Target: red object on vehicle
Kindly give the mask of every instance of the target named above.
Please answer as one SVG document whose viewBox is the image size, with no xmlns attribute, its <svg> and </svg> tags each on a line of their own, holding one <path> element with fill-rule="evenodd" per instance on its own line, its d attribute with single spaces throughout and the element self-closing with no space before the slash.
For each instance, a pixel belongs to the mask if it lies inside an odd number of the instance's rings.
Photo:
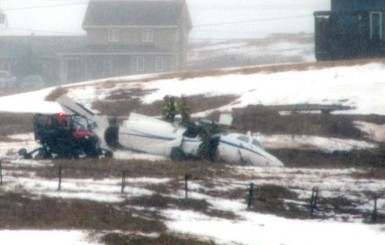
<svg viewBox="0 0 385 245">
<path fill-rule="evenodd" d="M 87 130 L 75 130 L 73 134 L 74 138 L 79 139 L 89 137 L 96 137 L 96 134 L 94 132 Z"/>
<path fill-rule="evenodd" d="M 57 113 L 56 116 L 57 119 L 60 120 L 64 120 L 66 117 L 65 113 Z"/>
</svg>

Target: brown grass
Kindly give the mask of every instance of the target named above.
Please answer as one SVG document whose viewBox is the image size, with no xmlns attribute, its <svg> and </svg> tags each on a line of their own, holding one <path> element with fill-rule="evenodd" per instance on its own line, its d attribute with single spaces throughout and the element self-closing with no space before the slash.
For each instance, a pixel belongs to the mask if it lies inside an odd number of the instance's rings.
<svg viewBox="0 0 385 245">
<path fill-rule="evenodd" d="M 107 245 L 215 245 L 215 243 L 211 241 L 206 242 L 187 237 L 179 237 L 169 234 L 162 234 L 158 237 L 154 238 L 135 235 L 125 235 L 117 233 L 112 233 L 103 237 L 102 241 Z"/>
<path fill-rule="evenodd" d="M 3 137 L 15 134 L 28 133 L 33 131 L 33 116 L 32 114 L 28 114 L 8 113 L 0 113 L 0 136 Z"/>
<path fill-rule="evenodd" d="M 45 100 L 48 101 L 56 101 L 56 99 L 63 95 L 67 93 L 69 91 L 65 88 L 61 87 L 57 87 L 56 89 L 51 92 L 51 93 L 46 96 Z"/>
<path fill-rule="evenodd" d="M 104 101 L 95 101 L 92 107 L 103 114 L 113 116 L 128 116 L 130 112 L 134 112 L 143 114 L 151 116 L 157 116 L 161 115 L 162 111 L 162 101 L 160 100 L 156 101 L 151 104 L 143 104 L 138 97 L 133 97 L 130 91 L 120 91 L 120 92 L 112 96 L 108 99 Z M 206 97 L 202 95 L 198 95 L 196 96 L 187 96 L 186 100 L 191 110 L 191 113 L 214 109 L 228 104 L 234 101 L 238 97 L 233 95 L 221 96 Z"/>
<path fill-rule="evenodd" d="M 135 160 L 114 160 L 104 159 L 96 160 L 75 160 L 71 161 L 65 160 L 54 160 L 55 167 L 42 169 L 38 174 L 43 177 L 56 178 L 58 166 L 61 165 L 63 169 L 63 176 L 71 176 L 71 178 L 81 178 L 90 177 L 101 178 L 114 176 L 115 177 L 121 177 L 123 169 L 125 171 L 127 177 L 140 177 L 145 176 L 150 177 L 179 179 L 182 180 L 186 174 L 190 174 L 194 178 L 198 177 L 202 178 L 225 177 L 232 176 L 231 166 L 222 163 L 202 162 L 184 161 L 186 162 L 172 162 L 168 161 L 160 162 L 143 161 Z"/>
<path fill-rule="evenodd" d="M 113 205 L 81 200 L 71 200 L 53 199 L 45 197 L 32 199 L 27 197 L 20 196 L 19 194 L 6 193 L 0 196 L 0 227 L 4 229 L 75 229 L 119 230 L 133 230 L 145 232 L 160 232 L 165 231 L 165 227 L 162 222 L 145 218 L 141 218 L 135 211 L 126 210 L 115 207 Z"/>
<path fill-rule="evenodd" d="M 162 162 L 103 160 L 94 161 L 89 160 L 67 161 L 54 161 L 55 167 L 32 168 L 24 170 L 31 172 L 30 176 L 42 176 L 50 178 L 57 178 L 57 168 L 60 163 L 64 168 L 63 183 L 67 177 L 74 178 L 94 178 L 121 177 L 121 170 L 127 171 L 127 177 L 146 177 L 169 178 L 170 182 L 159 184 L 149 184 L 142 187 L 154 191 L 153 195 L 129 198 L 122 203 L 116 204 L 100 203 L 89 201 L 57 199 L 42 197 L 28 196 L 27 192 L 19 191 L 24 194 L 0 193 L 0 228 L 7 229 L 70 229 L 68 228 L 108 231 L 102 238 L 103 242 L 111 245 L 132 244 L 179 244 L 203 245 L 216 243 L 200 241 L 186 237 L 179 237 L 168 232 L 164 224 L 165 218 L 160 215 L 159 210 L 171 208 L 185 210 L 191 210 L 214 217 L 231 220 L 240 220 L 238 216 L 232 212 L 217 210 L 206 200 L 177 198 L 168 196 L 184 189 L 184 176 L 187 172 L 192 175 L 192 182 L 197 182 L 205 188 L 193 191 L 218 198 L 244 200 L 246 209 L 247 197 L 247 186 L 221 191 L 209 191 L 217 185 L 225 185 L 217 179 L 244 180 L 241 174 L 233 172 L 231 166 L 204 162 Z M 300 199 L 295 192 L 283 186 L 271 185 L 257 185 L 254 190 L 254 197 L 251 211 L 262 213 L 274 214 L 282 217 L 308 219 L 310 215 L 307 199 Z M 369 220 L 370 215 L 358 208 L 361 203 L 341 197 L 325 198 L 321 196 L 315 218 L 327 218 L 334 212 L 341 217 L 348 216 L 352 214 Z M 136 235 L 128 235 L 124 232 L 158 233 L 159 237 L 148 237 Z M 352 177 L 361 178 L 366 178 L 374 173 L 379 173 L 373 168 L 368 168 L 374 171 Z M 385 222 L 384 216 L 381 212 L 378 219 L 379 224 Z M 372 193 L 364 193 L 370 201 Z M 115 230 L 124 231 L 118 234 Z M 314 157 L 309 155 L 307 159 Z"/>
<path fill-rule="evenodd" d="M 278 149 L 276 150 L 270 150 L 270 152 L 284 162 L 287 167 L 321 168 L 323 169 L 332 168 L 351 167 L 364 168 L 365 170 L 369 170 L 372 168 L 379 169 L 379 172 L 373 175 L 377 178 L 385 179 L 385 172 L 381 170 L 385 167 L 384 160 L 385 155 L 381 152 L 377 151 L 374 152 L 370 151 L 354 151 L 344 154 L 343 152 L 339 153 L 331 154 L 318 151 L 303 151 L 296 149 Z"/>
<path fill-rule="evenodd" d="M 238 109 L 233 112 L 234 119 L 233 124 L 236 129 L 244 132 L 248 131 L 257 132 L 261 132 L 265 134 L 283 134 L 314 135 L 328 137 L 360 139 L 364 137 L 363 133 L 352 124 L 356 120 L 361 120 L 376 123 L 385 123 L 385 116 L 373 115 L 346 115 L 294 113 L 287 115 L 280 115 L 277 111 L 271 110 L 262 106 L 249 106 L 245 108 Z"/>
<path fill-rule="evenodd" d="M 287 200 L 298 200 L 297 194 L 291 191 L 286 188 L 281 186 L 271 185 L 262 185 L 255 188 L 254 193 L 254 197 L 251 210 L 253 210 L 262 213 L 273 213 L 279 216 L 290 218 L 310 218 L 308 210 L 305 205 L 299 205 L 284 201 Z"/>
</svg>

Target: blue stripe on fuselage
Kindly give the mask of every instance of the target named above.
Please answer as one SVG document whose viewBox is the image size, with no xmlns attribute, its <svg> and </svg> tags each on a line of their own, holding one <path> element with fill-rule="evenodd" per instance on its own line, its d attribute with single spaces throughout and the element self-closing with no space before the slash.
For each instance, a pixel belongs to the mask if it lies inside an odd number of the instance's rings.
<svg viewBox="0 0 385 245">
<path fill-rule="evenodd" d="M 141 132 L 133 133 L 125 133 L 123 132 L 122 134 L 126 135 L 139 137 L 151 139 L 155 139 L 159 140 L 170 141 L 176 140 L 176 138 L 168 137 L 156 136 L 158 135 L 145 134 Z"/>
<path fill-rule="evenodd" d="M 167 137 L 150 134 L 145 133 L 138 131 L 134 132 L 136 133 L 127 133 L 123 132 L 122 134 L 127 135 L 134 136 L 151 139 L 155 139 L 159 140 L 170 141 L 176 140 L 178 138 L 172 137 Z M 199 141 L 195 139 L 191 139 L 183 137 L 182 140 L 185 142 L 197 142 Z M 201 142 L 200 139 L 199 142 Z"/>
<path fill-rule="evenodd" d="M 146 134 L 138 131 L 137 133 L 121 133 L 127 135 L 140 137 L 144 138 L 162 140 L 167 141 L 171 141 L 176 140 L 176 138 L 168 137 L 164 137 L 150 134 Z M 239 149 L 243 149 L 249 151 L 262 157 L 268 160 L 265 156 L 260 153 L 249 148 L 244 147 L 243 145 L 239 145 L 228 141 L 220 140 L 219 142 Z M 183 138 L 184 141 L 188 141 L 193 142 L 197 140 L 190 140 L 187 138 Z"/>
</svg>

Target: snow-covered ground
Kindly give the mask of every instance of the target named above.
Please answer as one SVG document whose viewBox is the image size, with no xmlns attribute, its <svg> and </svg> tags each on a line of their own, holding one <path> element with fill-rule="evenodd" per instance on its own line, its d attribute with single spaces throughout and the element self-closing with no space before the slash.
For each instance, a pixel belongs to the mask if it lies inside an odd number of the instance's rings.
<svg viewBox="0 0 385 245">
<path fill-rule="evenodd" d="M 316 245 L 335 244 L 350 244 L 357 245 L 366 243 L 373 244 L 383 244 L 385 237 L 382 226 L 364 226 L 360 224 L 348 223 L 292 220 L 281 218 L 275 216 L 244 212 L 240 215 L 246 219 L 237 222 L 219 219 L 213 219 L 205 215 L 199 214 L 190 211 L 170 210 L 163 213 L 173 220 L 168 222 L 168 227 L 183 234 L 193 234 L 201 237 L 202 235 L 221 244 L 245 244 L 249 245 L 260 244 L 279 244 L 302 245 L 312 244 Z"/>
<path fill-rule="evenodd" d="M 240 96 L 229 104 L 215 110 L 227 111 L 233 108 L 242 107 L 249 105 L 281 105 L 306 103 L 325 104 L 337 104 L 349 106 L 356 108 L 345 112 L 351 114 L 385 114 L 383 95 L 385 83 L 382 78 L 385 73 L 384 64 L 375 62 L 364 65 L 311 69 L 303 71 L 267 72 L 262 71 L 254 73 L 244 74 L 241 69 L 232 69 L 231 74 L 217 75 L 207 74 L 192 78 L 179 78 L 159 79 L 157 75 L 148 75 L 125 77 L 94 81 L 77 84 L 77 86 L 71 85 L 66 86 L 69 90 L 69 96 L 74 98 L 79 102 L 88 106 L 96 99 L 103 99 L 115 92 L 125 90 L 140 89 L 147 92 L 139 98 L 145 103 L 151 103 L 162 100 L 165 95 L 184 96 L 203 95 L 207 97 L 214 96 L 231 95 Z M 43 90 L 22 94 L 0 97 L 0 111 L 17 112 L 50 112 L 61 111 L 56 103 L 44 101 L 46 96 L 55 88 L 50 88 Z M 152 81 L 143 83 L 137 79 L 146 79 Z M 110 86 L 104 86 L 105 81 L 110 81 Z M 204 116 L 208 111 L 199 113 Z"/>
<path fill-rule="evenodd" d="M 290 71 L 273 73 L 265 72 L 243 74 L 241 70 L 234 69 L 233 74 L 214 76 L 209 75 L 185 79 L 173 78 L 157 80 L 158 75 L 151 75 L 109 79 L 111 86 L 105 86 L 105 80 L 91 81 L 81 84 L 67 86 L 69 96 L 89 107 L 96 98 L 102 100 L 112 93 L 124 89 L 141 89 L 148 92 L 140 98 L 145 104 L 160 100 L 167 94 L 179 96 L 203 95 L 205 96 L 236 95 L 238 99 L 216 110 L 228 111 L 234 108 L 250 105 L 273 105 L 303 103 L 340 104 L 356 107 L 343 113 L 376 114 L 385 114 L 383 95 L 385 84 L 382 78 L 385 74 L 384 66 L 380 63 L 372 63 L 366 65 L 328 68 L 300 71 Z M 244 200 L 233 200 L 207 195 L 204 183 L 192 183 L 190 198 L 207 200 L 215 209 L 234 212 L 241 219 L 214 218 L 196 211 L 168 209 L 160 211 L 161 215 L 168 218 L 166 224 L 170 232 L 191 235 L 204 240 L 212 240 L 220 244 L 294 244 L 334 244 L 338 243 L 361 244 L 383 244 L 385 237 L 385 225 L 370 225 L 362 222 L 362 217 L 334 215 L 325 220 L 296 220 L 248 211 Z M 343 197 L 352 201 L 369 198 L 364 194 L 368 190 L 381 194 L 385 182 L 381 180 L 354 177 L 362 170 L 352 169 L 336 169 L 332 170 L 241 167 L 234 167 L 234 171 L 241 173 L 244 179 L 233 186 L 231 179 L 223 179 L 227 184 L 216 187 L 223 191 L 230 191 L 255 181 L 257 185 L 269 184 L 284 186 L 298 194 L 300 199 L 305 203 L 312 186 L 317 186 L 321 191 L 323 197 Z M 1 187 L 5 191 L 14 191 L 21 188 L 32 194 L 61 198 L 76 198 L 108 203 L 118 203 L 127 198 L 154 194 L 153 190 L 148 189 L 148 185 L 167 184 L 171 179 L 163 178 L 127 178 L 126 182 L 132 184 L 123 196 L 120 192 L 120 178 L 88 179 L 64 179 L 61 192 L 57 192 L 57 180 L 38 178 L 33 174 L 21 176 L 18 167 L 27 166 L 32 169 L 39 168 L 48 164 L 34 161 L 12 160 L 3 177 L 6 183 Z M 261 140 L 269 148 L 283 147 L 319 149 L 329 152 L 337 148 L 344 151 L 354 149 L 372 149 L 378 146 L 372 142 L 343 139 L 329 139 L 316 136 L 290 135 L 260 135 Z M 0 110 L 8 112 L 60 112 L 62 107 L 53 102 L 47 102 L 43 99 L 55 88 L 0 98 Z M 0 231 L 0 239 L 6 239 L 7 244 L 17 244 L 23 236 L 33 237 L 38 235 L 63 237 L 62 241 L 67 241 L 72 244 L 96 244 L 85 239 L 88 231 Z M 363 122 L 356 122 L 357 127 L 368 133 L 368 137 L 378 141 L 382 141 L 382 126 Z M 23 142 L 28 146 L 33 146 L 32 134 L 9 136 L 13 140 Z M 116 154 L 122 159 L 129 159 L 137 157 L 157 161 L 154 157 L 126 152 Z M 9 143 L 0 143 L 0 153 L 2 157 L 13 150 L 17 144 Z M 373 205 L 370 199 L 358 205 L 356 209 L 369 213 Z M 377 202 L 381 213 L 385 208 L 385 201 L 382 197 Z M 176 198 L 183 198 L 184 194 L 182 190 L 172 196 Z M 140 83 L 139 78 L 150 78 L 151 82 Z M 202 116 L 207 115 L 210 111 L 203 111 L 196 114 Z M 39 244 L 44 244 L 46 240 L 42 239 Z"/>
<path fill-rule="evenodd" d="M 228 67 L 274 64 L 280 64 L 308 62 L 315 61 L 314 48 L 314 37 L 312 33 L 298 33 L 296 34 L 285 33 L 281 34 L 275 34 L 265 37 L 250 39 L 228 40 L 218 40 L 195 42 L 191 42 L 189 47 L 187 65 L 188 69 L 210 69 Z"/>
<path fill-rule="evenodd" d="M 69 230 L 53 230 L 49 231 L 29 230 L 0 230 L 0 238 L 3 244 L 11 245 L 12 244 L 24 244 L 28 242 L 28 241 L 34 244 L 46 245 L 54 243 L 58 245 L 96 245 L 101 243 L 96 241 L 92 241 L 88 236 L 89 234 L 83 231 Z"/>
<path fill-rule="evenodd" d="M 148 104 L 161 100 L 165 95 L 184 96 L 202 95 L 207 97 L 216 96 L 232 95 L 238 97 L 226 105 L 207 111 L 198 112 L 194 116 L 205 116 L 214 111 L 228 112 L 235 108 L 251 105 L 323 104 L 336 104 L 353 107 L 354 109 L 336 113 L 361 114 L 374 114 L 385 115 L 385 102 L 382 97 L 385 89 L 385 83 L 383 79 L 385 73 L 384 64 L 375 62 L 363 65 L 333 67 L 300 71 L 270 72 L 243 73 L 242 69 L 227 70 L 231 74 L 217 75 L 207 74 L 191 78 L 176 78 L 159 79 L 159 74 L 116 78 L 82 83 L 75 85 L 67 85 L 68 95 L 89 108 L 94 100 L 104 100 L 110 95 L 117 92 L 127 90 L 142 90 L 146 92 L 139 97 L 142 102 Z M 9 112 L 45 112 L 49 113 L 62 111 L 61 107 L 56 102 L 46 102 L 45 97 L 55 88 L 50 88 L 42 90 L 23 94 L 0 97 L 0 111 Z M 381 142 L 384 138 L 385 132 L 382 126 L 363 122 L 356 122 L 356 126 L 368 134 L 368 139 Z M 152 80 L 151 82 L 139 83 L 140 79 Z M 372 148 L 372 144 L 366 144 L 367 147 Z M 106 86 L 105 81 L 109 81 L 110 85 Z M 285 137 L 285 141 L 294 137 Z M 331 140 L 342 142 L 336 138 Z M 313 139 L 319 141 L 319 137 Z M 350 141 L 345 144 L 352 144 Z M 330 140 L 326 143 L 330 145 Z M 321 146 L 317 142 L 317 147 Z"/>
<path fill-rule="evenodd" d="M 94 100 L 103 100 L 115 92 L 119 91 L 140 89 L 147 92 L 139 98 L 143 103 L 148 104 L 161 100 L 165 95 L 186 96 L 202 95 L 207 97 L 216 96 L 232 95 L 238 98 L 226 105 L 206 111 L 198 112 L 194 116 L 205 116 L 214 111 L 228 112 L 235 108 L 244 107 L 250 105 L 276 105 L 299 104 L 339 104 L 354 107 L 354 109 L 338 113 L 365 114 L 385 114 L 385 102 L 383 98 L 385 83 L 382 78 L 385 74 L 384 64 L 378 63 L 371 63 L 364 65 L 325 68 L 300 71 L 289 71 L 272 73 L 260 72 L 248 74 L 243 74 L 241 69 L 234 69 L 233 73 L 225 75 L 206 75 L 199 77 L 184 79 L 177 78 L 159 79 L 157 74 L 109 79 L 111 86 L 105 86 L 106 80 L 90 81 L 73 85 L 67 85 L 68 95 L 77 101 L 90 108 Z M 332 138 L 323 138 L 318 136 L 288 135 L 271 135 L 267 136 L 260 132 L 260 139 L 267 149 L 288 148 L 317 149 L 327 152 L 335 150 L 372 149 L 377 147 L 375 143 L 355 140 Z M 46 96 L 55 88 L 49 88 L 43 90 L 8 96 L 0 97 L 0 111 L 9 112 L 43 112 L 48 113 L 61 112 L 62 108 L 55 102 L 45 101 Z M 383 126 L 365 122 L 356 122 L 356 126 L 368 135 L 367 139 L 379 142 L 384 140 L 385 130 Z M 0 146 L 0 154 L 4 155 L 8 151 L 12 151 L 14 145 L 11 143 Z M 116 155 L 120 158 L 126 158 L 128 153 L 120 152 Z M 141 83 L 137 79 L 154 79 L 150 82 Z M 30 139 L 23 144 L 33 144 L 33 138 Z"/>
</svg>

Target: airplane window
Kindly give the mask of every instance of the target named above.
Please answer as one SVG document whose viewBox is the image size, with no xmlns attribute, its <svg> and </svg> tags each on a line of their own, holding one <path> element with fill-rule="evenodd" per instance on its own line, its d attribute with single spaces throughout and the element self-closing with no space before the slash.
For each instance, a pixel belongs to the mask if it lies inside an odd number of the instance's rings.
<svg viewBox="0 0 385 245">
<path fill-rule="evenodd" d="M 259 141 L 255 139 L 253 139 L 252 144 L 259 147 L 262 147 Z"/>
<path fill-rule="evenodd" d="M 241 136 L 237 137 L 237 139 L 246 143 L 250 142 L 249 141 L 249 137 L 245 136 Z"/>
</svg>

